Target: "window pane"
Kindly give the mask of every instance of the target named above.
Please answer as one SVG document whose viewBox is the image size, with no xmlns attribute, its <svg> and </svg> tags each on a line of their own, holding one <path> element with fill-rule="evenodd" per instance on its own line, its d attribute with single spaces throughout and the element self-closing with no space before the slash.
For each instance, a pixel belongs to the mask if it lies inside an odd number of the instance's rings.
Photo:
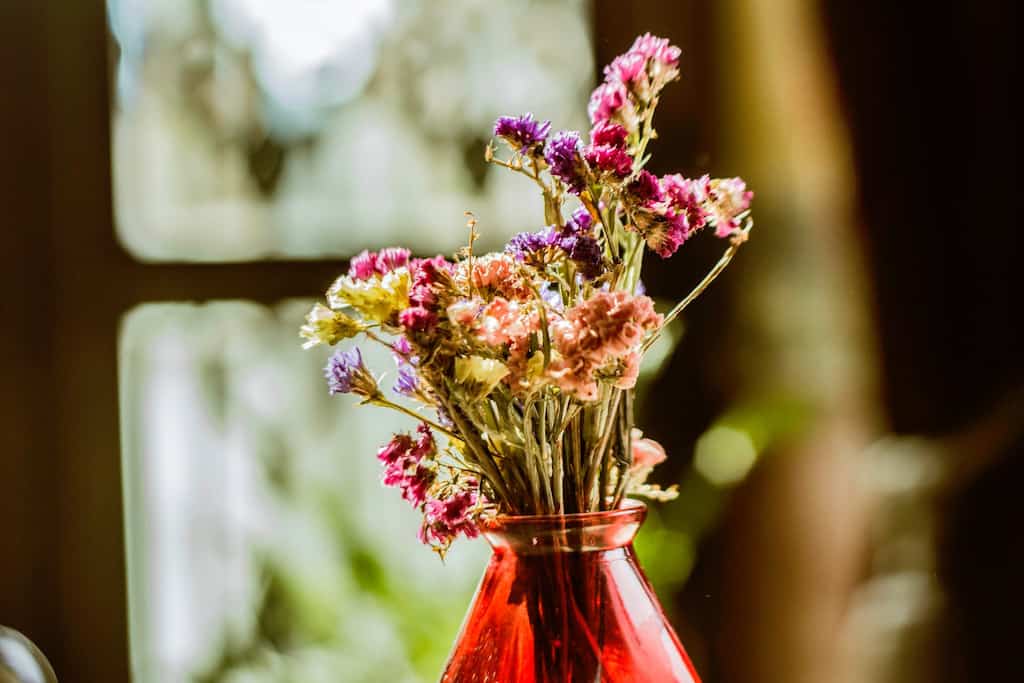
<svg viewBox="0 0 1024 683">
<path fill-rule="evenodd" d="M 156 304 L 140 306 L 125 317 L 121 338 L 121 391 L 133 678 L 140 683 L 199 681 L 324 683 L 435 680 L 487 557 L 486 543 L 457 543 L 445 564 L 416 541 L 417 514 L 392 491 L 382 489 L 375 451 L 393 429 L 409 428 L 409 421 L 377 409 L 358 409 L 350 396 L 327 400 L 319 369 L 327 353 L 299 349 L 296 330 L 309 303 L 292 301 L 271 309 L 248 303 L 228 302 L 204 305 Z M 381 372 L 394 365 L 385 350 L 363 349 L 368 361 Z"/>
<path fill-rule="evenodd" d="M 123 244 L 140 259 L 232 261 L 274 257 L 313 258 L 350 255 L 365 246 L 402 241 L 421 251 L 452 250 L 465 241 L 463 210 L 475 211 L 491 247 L 514 232 L 543 222 L 532 183 L 483 164 L 483 148 L 495 116 L 530 110 L 562 127 L 586 127 L 585 102 L 594 79 L 588 3 L 578 0 L 496 3 L 477 0 L 211 0 L 108 0 L 111 29 L 118 47 L 117 102 L 112 119 L 115 199 L 118 233 Z"/>
</svg>

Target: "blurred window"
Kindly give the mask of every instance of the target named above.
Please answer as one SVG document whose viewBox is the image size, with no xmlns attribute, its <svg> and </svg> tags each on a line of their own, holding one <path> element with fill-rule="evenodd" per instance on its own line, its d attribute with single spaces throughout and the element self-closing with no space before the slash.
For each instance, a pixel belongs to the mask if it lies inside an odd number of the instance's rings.
<svg viewBox="0 0 1024 683">
<path fill-rule="evenodd" d="M 570 0 L 522 3 L 493 3 L 476 0 L 290 0 L 109 0 L 110 23 L 117 46 L 117 108 L 113 124 L 115 204 L 119 239 L 131 253 L 144 260 L 239 261 L 273 257 L 312 259 L 348 255 L 368 245 L 400 240 L 417 250 L 454 249 L 465 239 L 462 211 L 470 209 L 486 219 L 484 235 L 492 240 L 536 223 L 519 209 L 534 188 L 482 162 L 483 147 L 494 119 L 502 113 L 520 113 L 530 108 L 566 127 L 586 127 L 584 105 L 594 78 L 587 3 Z"/>
</svg>

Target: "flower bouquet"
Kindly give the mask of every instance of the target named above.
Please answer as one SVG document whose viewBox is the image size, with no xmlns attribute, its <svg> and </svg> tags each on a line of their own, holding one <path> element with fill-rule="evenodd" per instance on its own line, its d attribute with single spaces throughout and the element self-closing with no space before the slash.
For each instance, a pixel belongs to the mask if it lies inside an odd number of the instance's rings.
<svg viewBox="0 0 1024 683">
<path fill-rule="evenodd" d="M 663 86 L 679 77 L 680 49 L 648 33 L 608 66 L 588 105 L 592 128 L 586 141 L 576 131 L 551 132 L 551 123 L 526 115 L 499 118 L 483 157 L 536 185 L 543 204 L 543 228 L 514 235 L 501 253 L 476 254 L 477 220 L 469 213 L 468 244 L 453 257 L 415 258 L 404 248 L 359 253 L 310 313 L 301 331 L 307 348 L 357 337 L 390 348 L 396 366 L 390 396 L 355 347 L 335 352 L 324 369 L 331 394 L 355 394 L 365 403 L 403 412 L 418 422 L 413 432 L 397 434 L 377 452 L 386 486 L 393 487 L 424 516 L 418 537 L 443 555 L 457 536 L 487 535 L 496 551 L 443 680 L 545 680 L 697 680 L 633 557 L 631 540 L 646 508 L 624 500 L 630 495 L 665 500 L 677 493 L 646 482 L 652 468 L 666 457 L 662 448 L 635 429 L 632 394 L 643 355 L 665 328 L 721 273 L 751 232 L 750 193 L 741 179 L 686 178 L 676 173 L 659 178 L 646 169 L 655 111 Z M 644 293 L 640 277 L 646 251 L 666 259 L 702 231 L 728 241 L 723 257 L 689 295 L 663 315 Z M 638 621 L 650 612 L 658 633 L 637 634 Z M 613 555 L 633 569 L 617 573 L 608 567 Z M 637 586 L 646 599 L 631 602 L 623 597 Z M 679 652 L 666 654 L 665 637 Z"/>
</svg>

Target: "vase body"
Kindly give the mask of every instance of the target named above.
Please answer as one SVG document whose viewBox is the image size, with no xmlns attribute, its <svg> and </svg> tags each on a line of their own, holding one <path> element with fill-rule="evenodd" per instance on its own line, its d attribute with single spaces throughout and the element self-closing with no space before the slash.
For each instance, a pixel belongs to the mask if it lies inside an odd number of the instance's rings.
<svg viewBox="0 0 1024 683">
<path fill-rule="evenodd" d="M 501 517 L 487 523 L 482 530 L 494 551 L 441 679 L 443 683 L 555 683 L 700 682 L 699 678 L 637 562 L 631 541 L 647 513 L 644 505 L 634 502 L 614 511 L 557 516 Z"/>
</svg>

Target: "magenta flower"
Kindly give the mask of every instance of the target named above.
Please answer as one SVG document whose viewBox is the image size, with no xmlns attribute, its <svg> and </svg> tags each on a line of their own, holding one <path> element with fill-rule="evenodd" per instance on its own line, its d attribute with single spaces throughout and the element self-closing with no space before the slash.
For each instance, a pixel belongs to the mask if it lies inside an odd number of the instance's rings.
<svg viewBox="0 0 1024 683">
<path fill-rule="evenodd" d="M 550 132 L 551 121 L 540 122 L 534 119 L 531 112 L 518 117 L 503 116 L 497 119 L 494 126 L 494 134 L 503 139 L 520 154 L 525 155 L 540 148 Z"/>
<path fill-rule="evenodd" d="M 549 165 L 551 174 L 565 184 L 569 192 L 578 195 L 586 185 L 584 164 L 580 152 L 581 141 L 578 133 L 574 131 L 560 131 L 548 143 L 545 150 L 545 159 Z"/>
<path fill-rule="evenodd" d="M 607 81 L 612 82 L 617 81 L 624 84 L 631 85 L 636 84 L 646 79 L 647 56 L 639 52 L 630 51 L 615 58 L 610 64 L 605 67 L 604 72 Z"/>
<path fill-rule="evenodd" d="M 479 502 L 479 497 L 475 490 L 460 490 L 444 500 L 433 498 L 427 500 L 424 507 L 424 522 L 419 534 L 420 542 L 445 549 L 458 535 L 462 534 L 469 538 L 476 538 L 480 533 L 472 517 Z"/>
<path fill-rule="evenodd" d="M 637 203 L 648 208 L 652 205 L 663 200 L 664 197 L 657 176 L 645 169 L 640 171 L 636 178 L 627 186 L 627 190 Z"/>
<path fill-rule="evenodd" d="M 351 278 L 362 281 L 371 278 L 376 272 L 376 253 L 365 250 L 360 253 L 351 259 L 348 273 Z"/>
<path fill-rule="evenodd" d="M 404 248 L 396 247 L 384 248 L 378 252 L 373 252 L 365 250 L 351 259 L 348 273 L 351 278 L 358 281 L 365 281 L 376 275 L 384 275 L 398 268 L 408 266 L 410 255 L 410 250 Z"/>
<path fill-rule="evenodd" d="M 632 171 L 633 159 L 623 148 L 607 145 L 590 145 L 584 151 L 584 156 L 589 165 L 598 172 L 610 174 L 621 179 L 627 177 Z"/>
<path fill-rule="evenodd" d="M 592 124 L 613 120 L 628 102 L 628 93 L 624 85 L 619 82 L 607 82 L 598 86 L 592 93 L 588 107 L 588 113 Z"/>
<path fill-rule="evenodd" d="M 622 125 L 608 121 L 601 121 L 592 128 L 590 135 L 592 145 L 596 146 L 601 145 L 605 145 L 617 148 L 625 149 L 628 132 Z"/>
</svg>

